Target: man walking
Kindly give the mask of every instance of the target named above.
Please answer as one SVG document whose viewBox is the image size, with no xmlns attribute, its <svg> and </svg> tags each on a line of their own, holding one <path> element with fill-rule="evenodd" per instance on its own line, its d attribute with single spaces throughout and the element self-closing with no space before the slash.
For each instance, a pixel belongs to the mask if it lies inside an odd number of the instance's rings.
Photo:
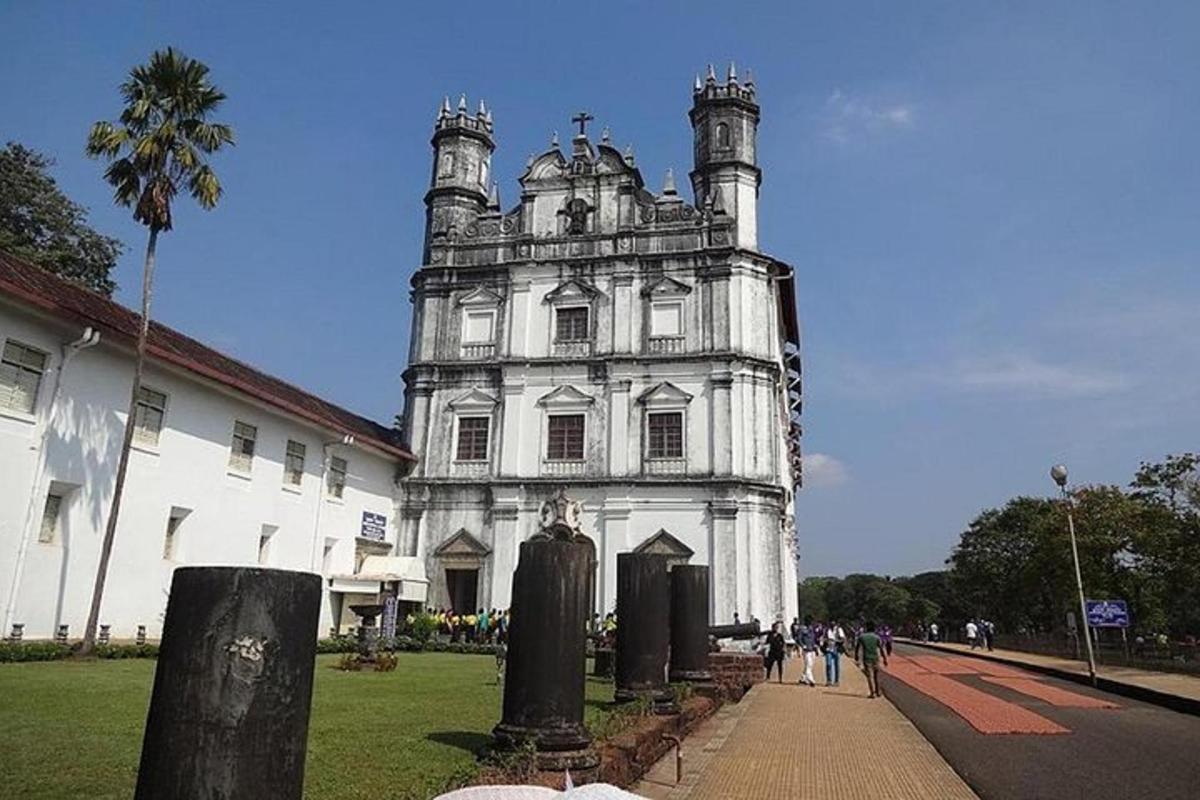
<svg viewBox="0 0 1200 800">
<path fill-rule="evenodd" d="M 868 622 L 865 631 L 858 636 L 854 652 L 856 665 L 861 667 L 866 676 L 869 690 L 869 698 L 875 698 L 881 696 L 878 676 L 879 662 L 882 658 L 884 666 L 888 665 L 888 657 L 882 646 L 882 641 L 875 631 L 876 627 L 873 622 Z"/>
<path fill-rule="evenodd" d="M 968 645 L 969 645 L 971 650 L 977 649 L 978 637 L 979 630 L 978 626 L 974 620 L 968 620 L 965 626 L 965 633 Z"/>
<path fill-rule="evenodd" d="M 817 638 L 811 615 L 807 615 L 804 620 L 804 624 L 800 626 L 799 631 L 798 644 L 802 653 L 804 668 L 803 676 L 797 683 L 805 683 L 810 686 L 816 686 L 813 674 L 813 666 L 817 649 Z"/>
<path fill-rule="evenodd" d="M 846 639 L 845 632 L 835 620 L 831 620 L 825 630 L 822 642 L 824 652 L 825 666 L 826 686 L 839 686 L 840 672 L 840 657 L 844 648 Z"/>
</svg>

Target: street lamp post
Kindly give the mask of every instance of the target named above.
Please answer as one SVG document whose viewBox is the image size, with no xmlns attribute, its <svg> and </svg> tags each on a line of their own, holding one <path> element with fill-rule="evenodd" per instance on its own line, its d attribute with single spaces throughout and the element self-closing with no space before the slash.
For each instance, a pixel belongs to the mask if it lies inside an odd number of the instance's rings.
<svg viewBox="0 0 1200 800">
<path fill-rule="evenodd" d="M 1072 510 L 1072 501 L 1067 488 L 1068 471 L 1065 465 L 1059 464 L 1052 467 L 1050 473 L 1052 478 L 1059 487 L 1066 508 L 1075 575 L 1080 607 L 1081 621 L 1084 632 L 1090 679 L 1094 688 L 1097 684 L 1096 669 L 1084 594 Z"/>
</svg>

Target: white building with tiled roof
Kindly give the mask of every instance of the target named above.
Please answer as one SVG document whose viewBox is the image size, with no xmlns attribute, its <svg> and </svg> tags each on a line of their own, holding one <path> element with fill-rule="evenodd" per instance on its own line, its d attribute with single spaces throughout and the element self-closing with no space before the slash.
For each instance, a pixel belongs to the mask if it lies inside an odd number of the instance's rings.
<svg viewBox="0 0 1200 800">
<path fill-rule="evenodd" d="M 320 631 L 353 622 L 347 606 L 375 598 L 385 578 L 404 600 L 425 602 L 425 584 L 418 565 L 395 559 L 397 482 L 416 461 L 390 430 L 231 358 L 157 323 L 152 328 L 137 430 L 100 618 L 116 639 L 134 638 L 140 625 L 152 639 L 159 633 L 173 569 L 183 564 L 257 565 L 318 572 L 326 579 Z M 0 602 L 4 603 L 3 635 L 20 625 L 24 638 L 49 638 L 64 624 L 73 639 L 83 634 L 110 502 L 132 378 L 136 315 L 126 308 L 0 252 Z"/>
</svg>

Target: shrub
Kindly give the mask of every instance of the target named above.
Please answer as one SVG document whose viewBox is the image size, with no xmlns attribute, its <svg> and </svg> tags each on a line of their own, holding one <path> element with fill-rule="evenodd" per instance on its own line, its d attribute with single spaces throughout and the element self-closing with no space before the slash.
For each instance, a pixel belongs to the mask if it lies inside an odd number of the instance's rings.
<svg viewBox="0 0 1200 800">
<path fill-rule="evenodd" d="M 72 650 L 69 646 L 49 641 L 5 642 L 0 642 L 0 663 L 32 662 L 58 660 L 71 656 Z"/>
<path fill-rule="evenodd" d="M 100 645 L 95 648 L 94 653 L 97 658 L 108 659 L 153 658 L 157 658 L 159 654 L 159 646 L 154 644 L 146 644 L 142 645 L 130 644 L 116 645 L 110 644 L 108 645 Z"/>
</svg>

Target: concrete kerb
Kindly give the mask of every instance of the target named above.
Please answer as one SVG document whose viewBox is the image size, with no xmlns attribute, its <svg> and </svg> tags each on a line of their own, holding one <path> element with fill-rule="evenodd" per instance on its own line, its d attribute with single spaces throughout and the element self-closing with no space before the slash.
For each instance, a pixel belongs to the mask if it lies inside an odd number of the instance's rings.
<svg viewBox="0 0 1200 800">
<path fill-rule="evenodd" d="M 1139 685 L 1104 677 L 1098 673 L 1096 689 L 1156 705 L 1181 713 L 1200 716 L 1200 700 L 1160 691 Z M 1085 672 L 1072 671 L 982 651 L 965 651 L 935 643 L 897 637 L 896 642 L 920 647 L 940 652 L 987 660 L 1074 682 L 1086 686 L 1091 686 L 1090 676 Z"/>
</svg>

